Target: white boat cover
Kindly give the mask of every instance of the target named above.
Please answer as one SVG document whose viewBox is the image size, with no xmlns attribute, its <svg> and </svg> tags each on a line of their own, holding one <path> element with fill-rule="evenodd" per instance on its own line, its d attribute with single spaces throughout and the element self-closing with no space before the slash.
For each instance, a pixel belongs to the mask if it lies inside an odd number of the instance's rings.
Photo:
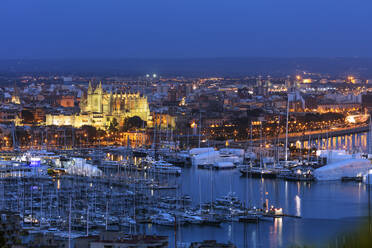
<svg viewBox="0 0 372 248">
<path fill-rule="evenodd" d="M 256 154 L 255 153 L 250 151 L 246 151 L 244 156 L 246 157 L 244 158 L 250 158 L 251 160 L 255 160 L 256 158 Z"/>
<path fill-rule="evenodd" d="M 88 177 L 94 176 L 94 177 L 103 175 L 102 174 L 102 171 L 96 167 L 88 163 L 86 163 L 85 159 L 79 158 L 73 158 L 72 161 L 71 165 L 67 168 L 66 167 L 66 171 L 68 174 L 84 176 L 90 176 Z"/>
<path fill-rule="evenodd" d="M 372 173 L 371 171 L 363 177 L 363 182 L 369 185 L 372 185 Z"/>
<path fill-rule="evenodd" d="M 233 156 L 220 156 L 217 161 L 220 162 L 231 162 L 237 164 L 242 164 L 243 162 L 243 157 Z"/>
<path fill-rule="evenodd" d="M 345 150 L 318 150 L 316 155 L 322 158 L 327 158 L 327 163 L 331 163 L 343 160 L 355 158 L 355 159 L 360 158 L 361 158 L 361 154 L 360 153 L 352 154 L 347 153 Z"/>
<path fill-rule="evenodd" d="M 200 154 L 214 151 L 214 148 L 212 147 L 208 147 L 204 148 L 196 148 L 190 149 L 189 153 L 190 155 L 191 156 Z"/>
<path fill-rule="evenodd" d="M 228 154 L 232 154 L 236 156 L 243 157 L 244 155 L 244 149 L 227 148 L 226 148 L 222 148 L 221 150 L 220 148 L 220 153 Z"/>
<path fill-rule="evenodd" d="M 220 155 L 219 151 L 213 151 L 215 150 L 207 152 L 206 152 L 196 155 L 192 158 L 192 164 L 196 166 L 200 164 L 213 164 L 217 161 L 220 156 Z"/>
<path fill-rule="evenodd" d="M 228 168 L 233 168 L 235 167 L 234 163 L 230 162 L 216 162 L 213 166 L 213 167 L 221 169 Z"/>
<path fill-rule="evenodd" d="M 317 180 L 340 180 L 344 177 L 353 177 L 362 176 L 366 174 L 372 167 L 370 161 L 366 159 L 347 159 L 345 160 L 339 161 L 331 163 L 319 168 L 314 171 L 314 175 Z"/>
<path fill-rule="evenodd" d="M 242 164 L 243 162 L 243 157 L 238 156 L 221 154 L 220 151 L 211 151 L 209 152 L 202 153 L 197 155 L 192 158 L 192 163 L 194 166 L 210 164 L 214 164 L 218 162 L 230 162 L 236 164 Z"/>
</svg>

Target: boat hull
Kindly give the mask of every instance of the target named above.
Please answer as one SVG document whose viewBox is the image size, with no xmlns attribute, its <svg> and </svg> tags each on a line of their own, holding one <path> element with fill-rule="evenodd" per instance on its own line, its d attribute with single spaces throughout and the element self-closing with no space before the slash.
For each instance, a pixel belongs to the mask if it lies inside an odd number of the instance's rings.
<svg viewBox="0 0 372 248">
<path fill-rule="evenodd" d="M 243 176 L 249 176 L 253 178 L 273 178 L 273 179 L 277 178 L 277 173 L 273 172 L 266 172 L 256 171 L 244 170 L 240 170 L 240 172 L 242 175 Z"/>
</svg>

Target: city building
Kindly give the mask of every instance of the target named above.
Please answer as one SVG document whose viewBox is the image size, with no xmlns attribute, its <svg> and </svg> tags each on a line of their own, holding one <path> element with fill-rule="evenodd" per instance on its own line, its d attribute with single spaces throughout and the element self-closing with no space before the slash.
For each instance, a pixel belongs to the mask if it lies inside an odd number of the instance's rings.
<svg viewBox="0 0 372 248">
<path fill-rule="evenodd" d="M 112 91 L 108 92 L 104 91 L 101 83 L 94 89 L 90 83 L 86 94 L 83 95 L 80 101 L 80 114 L 66 114 L 62 113 L 56 114 L 50 114 L 46 115 L 46 125 L 55 125 L 59 126 L 64 125 L 70 125 L 76 127 L 80 127 L 84 125 L 90 125 L 99 128 L 107 128 L 111 122 L 115 122 L 122 126 L 126 118 L 137 116 L 146 121 L 150 121 L 151 119 L 148 101 L 146 96 L 143 96 L 138 93 L 112 93 Z"/>
<path fill-rule="evenodd" d="M 62 97 L 58 100 L 58 103 L 61 105 L 59 106 L 66 107 L 74 107 L 75 105 L 75 97 L 73 96 L 68 95 L 64 96 L 60 96 Z"/>
<path fill-rule="evenodd" d="M 318 104 L 317 111 L 320 113 L 334 112 L 339 113 L 349 112 L 358 111 L 360 110 L 361 105 L 356 103 L 321 103 L 323 104 Z"/>
</svg>

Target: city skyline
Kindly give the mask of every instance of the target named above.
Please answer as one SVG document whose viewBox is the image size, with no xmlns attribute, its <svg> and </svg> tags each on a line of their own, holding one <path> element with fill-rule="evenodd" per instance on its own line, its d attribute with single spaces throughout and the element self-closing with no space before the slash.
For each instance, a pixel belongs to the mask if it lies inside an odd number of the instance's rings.
<svg viewBox="0 0 372 248">
<path fill-rule="evenodd" d="M 188 59 L 43 59 L 39 60 L 33 59 L 22 59 L 4 60 L 0 59 L 0 74 L 17 76 L 35 73 L 42 75 L 48 75 L 52 74 L 65 76 L 72 75 L 94 75 L 99 77 L 114 76 L 142 77 L 148 74 L 156 74 L 162 77 L 206 77 L 210 76 L 229 77 L 271 76 L 280 77 L 292 76 L 305 73 L 318 74 L 323 77 L 346 77 L 352 75 L 368 79 L 372 77 L 372 72 L 368 69 L 372 67 L 372 58 L 345 58 L 341 57 L 329 58 L 247 58 L 210 58 Z"/>
<path fill-rule="evenodd" d="M 372 174 L 372 35 L 371 1 L 363 0 L 279 0 L 62 0 L 1 0 L 0 9 L 0 247 L 22 247 L 101 248 L 124 247 L 198 248 L 203 247 L 225 248 L 270 247 L 372 247 L 372 225 L 371 200 Z"/>
</svg>

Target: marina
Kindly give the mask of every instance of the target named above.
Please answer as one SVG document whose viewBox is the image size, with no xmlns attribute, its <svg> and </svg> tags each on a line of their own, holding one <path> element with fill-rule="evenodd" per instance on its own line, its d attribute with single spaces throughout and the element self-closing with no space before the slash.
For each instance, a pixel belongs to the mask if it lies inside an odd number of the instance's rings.
<svg viewBox="0 0 372 248">
<path fill-rule="evenodd" d="M 351 222 L 356 227 L 366 212 L 366 184 L 362 181 L 347 177 L 334 181 L 314 181 L 313 172 L 302 165 L 296 165 L 292 163 L 292 167 L 274 167 L 270 170 L 246 165 L 239 165 L 227 170 L 203 169 L 196 166 L 186 166 L 178 167 L 162 159 L 155 160 L 148 155 L 144 157 L 136 157 L 119 149 L 108 150 L 104 154 L 98 150 L 94 152 L 65 151 L 55 152 L 38 151 L 18 152 L 18 156 L 1 161 L 0 180 L 0 210 L 5 211 L 14 211 L 22 218 L 22 227 L 30 233 L 50 233 L 62 237 L 76 238 L 100 233 L 106 230 L 137 234 L 141 233 L 168 236 L 170 247 L 181 247 L 194 241 L 208 238 L 223 242 L 230 242 L 240 247 L 284 247 L 291 244 L 307 244 L 314 238 L 327 242 L 321 236 L 330 237 L 324 233 L 306 232 L 306 222 L 320 223 L 330 221 L 335 229 L 327 233 L 345 231 L 335 223 Z M 294 227 L 304 234 L 293 239 L 289 234 Z M 276 234 L 275 244 L 270 244 L 272 232 Z M 323 210 L 323 204 L 330 204 L 333 209 Z M 113 159 L 97 159 L 97 153 L 101 158 L 109 156 Z M 276 174 L 266 175 L 267 170 Z M 331 187 L 331 191 L 325 191 L 326 187 Z M 339 202 L 346 197 L 349 201 Z M 208 234 L 200 235 L 208 229 Z M 225 231 L 228 235 L 218 235 Z"/>
<path fill-rule="evenodd" d="M 311 247 L 346 248 L 372 247 L 372 64 L 370 3 L 366 1 L 246 1 L 153 1 L 62 1 L 2 1 L 0 15 L 2 36 L 0 50 L 0 248 L 300 248 Z"/>
</svg>

